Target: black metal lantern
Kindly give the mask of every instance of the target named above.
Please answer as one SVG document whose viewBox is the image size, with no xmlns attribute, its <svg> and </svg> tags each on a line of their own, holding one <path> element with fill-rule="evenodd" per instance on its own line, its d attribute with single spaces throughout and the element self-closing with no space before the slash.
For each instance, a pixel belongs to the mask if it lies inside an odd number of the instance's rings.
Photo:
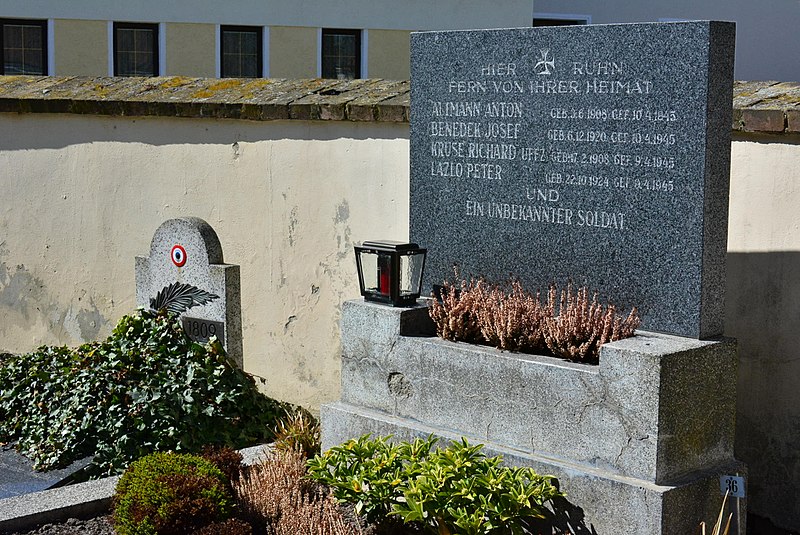
<svg viewBox="0 0 800 535">
<path fill-rule="evenodd" d="M 361 294 L 366 300 L 385 303 L 397 307 L 413 306 L 420 295 L 422 276 L 427 251 L 416 244 L 391 241 L 365 241 L 359 246 L 355 246 L 355 251 Z"/>
</svg>

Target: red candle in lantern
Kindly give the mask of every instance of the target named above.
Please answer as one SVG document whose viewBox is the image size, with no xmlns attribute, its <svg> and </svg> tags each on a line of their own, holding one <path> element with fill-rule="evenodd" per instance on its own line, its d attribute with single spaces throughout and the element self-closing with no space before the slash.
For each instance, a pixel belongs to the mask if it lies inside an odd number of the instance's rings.
<svg viewBox="0 0 800 535">
<path fill-rule="evenodd" d="M 378 255 L 378 268 L 379 290 L 381 294 L 390 295 L 391 291 L 390 287 L 391 281 L 391 260 L 390 256 Z"/>
</svg>

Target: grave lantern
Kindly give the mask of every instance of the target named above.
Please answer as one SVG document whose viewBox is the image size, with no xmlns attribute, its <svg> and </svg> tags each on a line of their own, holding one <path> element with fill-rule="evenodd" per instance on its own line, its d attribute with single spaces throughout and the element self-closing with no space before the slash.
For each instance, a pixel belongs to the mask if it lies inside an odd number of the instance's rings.
<svg viewBox="0 0 800 535">
<path fill-rule="evenodd" d="M 385 303 L 397 307 L 413 306 L 419 297 L 426 254 L 426 250 L 413 243 L 406 243 L 391 241 L 365 241 L 359 246 L 354 246 L 361 294 L 367 300 Z"/>
</svg>

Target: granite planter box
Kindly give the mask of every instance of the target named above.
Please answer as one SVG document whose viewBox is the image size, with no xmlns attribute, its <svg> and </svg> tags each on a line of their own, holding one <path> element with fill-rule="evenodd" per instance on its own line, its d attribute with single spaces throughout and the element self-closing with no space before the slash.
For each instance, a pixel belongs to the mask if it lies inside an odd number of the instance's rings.
<svg viewBox="0 0 800 535">
<path fill-rule="evenodd" d="M 577 532 L 584 528 L 598 533 L 679 534 L 693 533 L 701 520 L 714 520 L 720 506 L 719 476 L 743 473 L 744 468 L 733 456 L 736 392 L 736 346 L 732 340 L 706 341 L 640 331 L 632 338 L 603 346 L 599 366 L 577 364 L 550 357 L 511 353 L 487 347 L 445 341 L 436 337 L 425 306 L 402 310 L 355 300 L 344 303 L 341 326 L 343 347 L 341 400 L 322 407 L 323 449 L 362 434 L 391 434 L 400 439 L 433 434 L 452 439 L 464 436 L 473 442 L 485 444 L 488 452 L 503 454 L 508 463 L 530 466 L 556 476 L 574 508 L 563 522 Z"/>
</svg>

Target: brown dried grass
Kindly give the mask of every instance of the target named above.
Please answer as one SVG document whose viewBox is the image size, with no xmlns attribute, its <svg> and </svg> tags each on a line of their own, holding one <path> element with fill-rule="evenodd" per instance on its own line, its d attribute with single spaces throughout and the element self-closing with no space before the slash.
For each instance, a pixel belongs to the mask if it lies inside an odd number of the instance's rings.
<svg viewBox="0 0 800 535">
<path fill-rule="evenodd" d="M 633 308 L 626 317 L 619 316 L 614 305 L 600 303 L 597 291 L 589 299 L 589 290 L 585 287 L 574 290 L 572 283 L 559 292 L 555 285 L 551 285 L 544 303 L 539 293 L 534 294 L 524 289 L 518 280 L 512 280 L 503 285 L 491 284 L 482 279 L 472 279 L 455 284 L 445 280 L 441 301 L 434 299 L 429 309 L 430 315 L 436 325 L 438 335 L 447 340 L 487 344 L 501 349 L 530 353 L 549 351 L 556 356 L 575 361 L 594 363 L 598 362 L 600 348 L 604 343 L 633 336 L 640 323 L 637 309 Z"/>
<path fill-rule="evenodd" d="M 279 420 L 274 430 L 275 436 L 274 446 L 276 450 L 293 450 L 302 452 L 306 458 L 310 458 L 320 453 L 321 441 L 320 426 L 318 420 L 307 410 L 299 406 L 292 408 L 286 408 L 284 417 Z"/>
</svg>

